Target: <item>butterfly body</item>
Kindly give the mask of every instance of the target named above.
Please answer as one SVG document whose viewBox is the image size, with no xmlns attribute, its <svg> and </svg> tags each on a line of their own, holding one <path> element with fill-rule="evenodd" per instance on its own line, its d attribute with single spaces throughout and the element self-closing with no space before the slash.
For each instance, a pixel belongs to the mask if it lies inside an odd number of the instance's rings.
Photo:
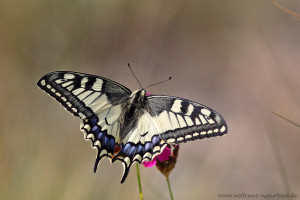
<svg viewBox="0 0 300 200">
<path fill-rule="evenodd" d="M 124 111 L 123 112 L 120 117 L 121 117 L 120 124 L 121 127 L 120 132 L 120 138 L 123 139 L 127 136 L 130 131 L 135 128 L 138 120 L 147 110 L 147 102 L 146 104 L 147 99 L 145 95 L 146 91 L 144 89 L 140 89 L 133 92 L 128 100 L 124 105 L 122 109 Z"/>
<path fill-rule="evenodd" d="M 97 149 L 97 156 L 94 168 L 96 172 L 99 161 L 104 157 L 110 158 L 112 162 L 119 160 L 123 163 L 124 171 L 121 183 L 125 181 L 130 168 L 134 162 L 150 161 L 162 152 L 167 144 L 176 144 L 193 140 L 223 135 L 227 133 L 227 127 L 226 123 L 220 114 L 208 107 L 183 98 L 160 95 L 146 95 L 145 89 L 139 89 L 132 92 L 124 86 L 111 80 L 98 76 L 74 72 L 60 71 L 50 73 L 41 78 L 38 83 L 38 86 L 57 100 L 69 111 L 74 115 L 82 119 L 81 129 L 85 135 L 85 138 L 91 140 L 93 147 Z"/>
</svg>

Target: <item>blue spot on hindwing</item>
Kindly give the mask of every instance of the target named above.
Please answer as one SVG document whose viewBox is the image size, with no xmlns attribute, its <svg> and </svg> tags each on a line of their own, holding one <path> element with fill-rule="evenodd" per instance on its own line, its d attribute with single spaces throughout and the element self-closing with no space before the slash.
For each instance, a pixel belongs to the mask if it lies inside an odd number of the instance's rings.
<svg viewBox="0 0 300 200">
<path fill-rule="evenodd" d="M 152 139 L 152 143 L 154 146 L 160 142 L 160 140 L 159 136 L 154 136 Z"/>
<path fill-rule="evenodd" d="M 90 118 L 89 121 L 91 125 L 96 125 L 98 121 L 98 118 L 96 117 L 92 117 L 94 118 Z"/>
<path fill-rule="evenodd" d="M 144 151 L 143 145 L 139 144 L 137 148 L 136 154 L 138 154 L 143 155 L 144 153 L 143 149 Z"/>
<path fill-rule="evenodd" d="M 133 158 L 134 154 L 136 151 L 136 146 L 132 146 L 129 151 L 128 154 L 129 157 Z"/>
<path fill-rule="evenodd" d="M 123 152 L 122 153 L 126 155 L 127 155 L 131 147 L 130 143 L 127 143 L 122 150 Z"/>
<path fill-rule="evenodd" d="M 115 144 L 115 140 L 112 136 L 109 140 L 108 147 L 108 152 L 113 153 L 114 151 Z"/>
<path fill-rule="evenodd" d="M 100 131 L 100 130 L 99 126 L 96 125 L 92 127 L 92 131 L 94 134 L 98 134 Z"/>
<path fill-rule="evenodd" d="M 101 143 L 103 147 L 103 148 L 107 149 L 107 148 L 109 141 L 108 137 L 106 136 L 105 136 L 101 138 L 102 140 L 101 139 Z"/>
<path fill-rule="evenodd" d="M 148 142 L 145 144 L 145 152 L 151 152 L 152 148 L 152 143 Z"/>
<path fill-rule="evenodd" d="M 105 137 L 105 134 L 103 132 L 99 132 L 98 136 L 97 134 L 97 139 L 101 141 L 102 137 Z"/>
</svg>

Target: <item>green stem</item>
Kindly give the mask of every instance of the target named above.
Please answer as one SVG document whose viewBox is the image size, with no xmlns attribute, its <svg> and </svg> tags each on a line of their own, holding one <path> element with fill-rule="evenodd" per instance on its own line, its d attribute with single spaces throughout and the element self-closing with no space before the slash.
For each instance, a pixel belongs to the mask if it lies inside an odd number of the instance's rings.
<svg viewBox="0 0 300 200">
<path fill-rule="evenodd" d="M 143 200 L 144 199 L 143 196 L 142 190 L 140 177 L 139 168 L 138 164 L 136 164 L 137 174 L 139 189 L 139 194 L 140 200 Z"/>
<path fill-rule="evenodd" d="M 277 113 L 273 112 L 272 113 L 283 119 L 296 126 L 299 128 L 300 128 L 300 125 L 290 120 L 285 117 L 284 117 L 281 115 Z"/>
<path fill-rule="evenodd" d="M 169 177 L 166 177 L 167 182 L 170 195 L 171 200 L 174 200 L 171 188 L 169 180 Z"/>
</svg>

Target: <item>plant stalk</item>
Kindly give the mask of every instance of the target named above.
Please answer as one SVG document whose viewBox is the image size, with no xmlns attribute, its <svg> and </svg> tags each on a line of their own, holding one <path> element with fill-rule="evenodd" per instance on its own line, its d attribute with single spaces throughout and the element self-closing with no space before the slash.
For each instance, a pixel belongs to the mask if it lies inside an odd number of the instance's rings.
<svg viewBox="0 0 300 200">
<path fill-rule="evenodd" d="M 140 200 L 143 200 L 144 199 L 143 196 L 142 188 L 141 183 L 140 177 L 139 168 L 138 164 L 136 164 L 137 176 L 139 188 L 139 194 Z"/>
<path fill-rule="evenodd" d="M 166 177 L 167 182 L 170 195 L 171 200 L 174 200 L 171 188 L 169 180 L 169 177 Z"/>
</svg>

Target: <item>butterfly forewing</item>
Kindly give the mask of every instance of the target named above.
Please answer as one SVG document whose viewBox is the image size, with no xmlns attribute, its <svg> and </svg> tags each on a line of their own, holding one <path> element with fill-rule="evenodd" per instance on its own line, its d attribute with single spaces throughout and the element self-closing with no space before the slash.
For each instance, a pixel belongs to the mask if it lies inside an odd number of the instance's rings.
<svg viewBox="0 0 300 200">
<path fill-rule="evenodd" d="M 152 111 L 153 119 L 157 124 L 160 133 L 160 137 L 168 143 L 180 143 L 193 140 L 200 139 L 207 137 L 221 136 L 227 133 L 227 127 L 226 123 L 221 115 L 212 109 L 206 106 L 181 98 L 177 97 L 165 96 L 150 96 L 148 99 L 149 103 L 150 111 Z"/>
<path fill-rule="evenodd" d="M 69 111 L 76 116 L 83 118 L 81 119 L 89 118 L 93 117 L 102 112 L 106 110 L 110 107 L 114 105 L 120 104 L 127 96 L 131 94 L 131 91 L 127 88 L 118 83 L 102 77 L 86 74 L 74 72 L 57 71 L 59 72 L 53 72 L 46 75 L 39 80 L 38 86 L 52 96 L 57 100 Z"/>
</svg>

